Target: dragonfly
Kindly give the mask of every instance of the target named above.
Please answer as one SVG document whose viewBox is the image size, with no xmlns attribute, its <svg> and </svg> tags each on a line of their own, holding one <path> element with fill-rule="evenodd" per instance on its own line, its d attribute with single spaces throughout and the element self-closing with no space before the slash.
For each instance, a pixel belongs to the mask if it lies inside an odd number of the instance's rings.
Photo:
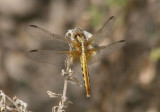
<svg viewBox="0 0 160 112">
<path fill-rule="evenodd" d="M 92 35 L 92 34 L 79 28 L 75 28 L 71 30 L 68 30 L 68 31 L 65 36 L 60 35 L 52 33 L 49 31 L 44 29 L 44 28 L 34 25 L 30 25 L 27 27 L 27 31 L 32 37 L 38 41 L 43 43 L 44 44 L 48 47 L 48 49 L 34 50 L 27 52 L 27 57 L 33 60 L 46 63 L 52 64 L 56 64 L 60 63 L 57 61 L 61 60 L 65 60 L 67 56 L 71 56 L 73 60 L 73 64 L 75 62 L 80 62 L 81 64 L 82 71 L 83 75 L 84 83 L 85 88 L 87 97 L 90 97 L 90 83 L 88 65 L 89 65 L 103 59 L 104 58 L 108 55 L 113 53 L 121 48 L 125 45 L 125 40 L 122 40 L 114 42 L 108 45 L 101 45 L 99 44 L 105 40 L 109 35 L 112 29 L 113 25 L 115 21 L 115 16 L 111 16 L 105 23 L 97 32 Z"/>
</svg>

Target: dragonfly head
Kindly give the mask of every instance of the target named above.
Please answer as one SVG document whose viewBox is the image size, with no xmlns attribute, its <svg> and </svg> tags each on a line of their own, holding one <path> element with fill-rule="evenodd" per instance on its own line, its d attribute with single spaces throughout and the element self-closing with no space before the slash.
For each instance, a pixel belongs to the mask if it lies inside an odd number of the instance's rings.
<svg viewBox="0 0 160 112">
<path fill-rule="evenodd" d="M 74 29 L 68 30 L 68 31 L 65 36 L 67 38 L 74 41 L 82 41 L 80 40 L 84 41 L 87 41 L 92 35 L 92 34 L 86 31 L 84 31 L 80 28 L 76 28 Z"/>
</svg>

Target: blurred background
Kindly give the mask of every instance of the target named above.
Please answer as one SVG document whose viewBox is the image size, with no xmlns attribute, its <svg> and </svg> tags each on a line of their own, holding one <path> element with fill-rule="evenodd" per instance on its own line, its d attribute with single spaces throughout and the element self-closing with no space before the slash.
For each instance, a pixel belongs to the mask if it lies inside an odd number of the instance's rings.
<svg viewBox="0 0 160 112">
<path fill-rule="evenodd" d="M 91 80 L 91 98 L 87 99 L 85 96 L 85 89 L 69 84 L 67 92 L 67 97 L 74 103 L 66 110 L 69 112 L 160 112 L 160 0 L 0 0 L 0 88 L 10 97 L 16 96 L 26 102 L 27 102 L 29 110 L 36 112 L 49 112 L 53 106 L 58 105 L 60 99 L 50 99 L 45 91 L 50 90 L 57 93 L 62 93 L 63 87 L 63 80 L 60 74 L 61 72 L 61 68 L 47 64 L 40 63 L 30 60 L 25 57 L 25 52 L 36 48 L 40 48 L 42 45 L 30 37 L 25 30 L 25 25 L 34 24 L 43 27 L 56 34 L 60 34 L 65 35 L 68 29 L 72 29 L 76 27 L 79 27 L 92 33 L 101 27 L 109 17 L 116 16 L 116 21 L 113 29 L 112 34 L 109 38 L 110 42 L 119 41 L 117 40 L 126 39 L 126 46 L 120 50 L 108 56 L 103 60 L 95 64 L 91 67 L 89 69 Z M 80 80 L 81 84 L 83 84 L 82 72 L 78 73 L 74 70 L 74 76 Z"/>
</svg>

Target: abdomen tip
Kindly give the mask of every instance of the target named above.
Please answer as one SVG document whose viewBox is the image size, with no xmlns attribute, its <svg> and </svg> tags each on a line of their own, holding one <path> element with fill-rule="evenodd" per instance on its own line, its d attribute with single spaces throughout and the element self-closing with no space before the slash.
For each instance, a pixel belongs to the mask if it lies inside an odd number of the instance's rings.
<svg viewBox="0 0 160 112">
<path fill-rule="evenodd" d="M 87 95 L 87 98 L 91 97 L 89 96 L 91 95 Z"/>
</svg>

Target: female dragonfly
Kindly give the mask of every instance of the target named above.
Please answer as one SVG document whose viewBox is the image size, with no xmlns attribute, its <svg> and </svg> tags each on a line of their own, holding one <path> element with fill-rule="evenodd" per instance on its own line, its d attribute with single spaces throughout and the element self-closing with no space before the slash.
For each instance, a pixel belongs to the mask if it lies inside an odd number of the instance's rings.
<svg viewBox="0 0 160 112">
<path fill-rule="evenodd" d="M 108 55 L 121 48 L 125 45 L 125 41 L 123 40 L 118 41 L 108 45 L 101 46 L 98 44 L 105 39 L 109 34 L 115 21 L 115 16 L 111 16 L 106 22 L 96 33 L 92 35 L 89 33 L 80 29 L 81 28 L 76 28 L 68 31 L 65 36 L 54 34 L 42 28 L 35 25 L 31 25 L 27 28 L 27 32 L 35 39 L 47 45 L 50 49 L 48 50 L 32 50 L 28 52 L 27 53 L 27 57 L 33 60 L 52 64 L 58 64 L 57 60 L 61 59 L 62 61 L 62 57 L 64 59 L 69 55 L 73 58 L 73 62 L 78 60 L 81 64 L 81 66 L 83 74 L 84 83 L 86 91 L 86 96 L 90 98 L 90 84 L 89 77 L 88 64 L 91 64 L 99 60 L 100 60 Z M 68 50 L 71 46 L 72 50 Z"/>
</svg>

